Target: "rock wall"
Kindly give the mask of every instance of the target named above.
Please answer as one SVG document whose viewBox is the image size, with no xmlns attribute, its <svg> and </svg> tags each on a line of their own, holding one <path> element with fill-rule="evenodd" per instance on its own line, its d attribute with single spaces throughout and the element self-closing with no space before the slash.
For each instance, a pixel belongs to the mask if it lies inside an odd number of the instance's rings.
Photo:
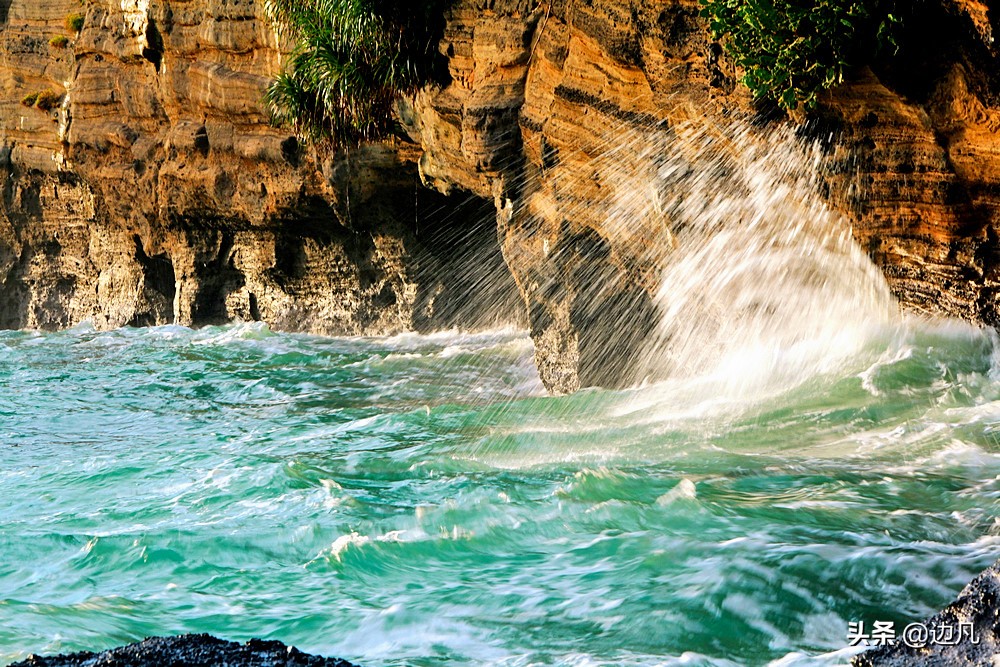
<svg viewBox="0 0 1000 667">
<path fill-rule="evenodd" d="M 720 67 L 718 54 L 698 16 L 699 2 L 598 2 L 515 0 L 458 1 L 449 13 L 442 51 L 449 59 L 452 81 L 446 88 L 425 90 L 415 103 L 422 123 L 412 131 L 425 149 L 420 164 L 423 179 L 445 192 L 458 186 L 496 199 L 505 255 L 526 301 L 540 374 L 550 390 L 564 394 L 589 385 L 623 384 L 656 315 L 651 296 L 658 286 L 660 270 L 673 245 L 673 231 L 650 208 L 655 202 L 632 197 L 643 188 L 643 170 L 648 168 L 646 136 L 746 100 Z"/>
<path fill-rule="evenodd" d="M 995 326 L 999 322 L 998 307 L 1000 204 L 1000 56 L 993 38 L 1000 7 L 975 0 L 949 0 L 915 4 L 921 11 L 909 22 L 901 57 L 861 71 L 825 99 L 824 116 L 841 140 L 831 161 L 844 176 L 832 178 L 833 191 L 847 196 L 842 206 L 854 216 L 856 236 L 885 274 L 904 305 L 917 312 L 958 317 Z"/>
<path fill-rule="evenodd" d="M 638 196 L 658 145 L 673 151 L 697 150 L 698 142 L 682 139 L 694 127 L 709 134 L 737 118 L 752 118 L 760 126 L 783 121 L 754 107 L 720 45 L 711 39 L 696 0 L 458 0 L 451 9 L 441 51 L 449 58 L 452 80 L 446 87 L 425 90 L 417 101 L 413 134 L 425 148 L 420 164 L 424 179 L 444 192 L 456 186 L 496 199 L 505 255 L 526 300 L 541 378 L 553 392 L 571 392 L 583 386 L 624 384 L 632 379 L 629 369 L 657 314 L 651 301 L 679 230 L 656 209 L 655 197 Z M 849 216 L 857 238 L 884 271 L 896 296 L 907 309 L 997 323 L 998 229 L 1000 210 L 1000 69 L 992 35 L 998 13 L 978 0 L 936 0 L 913 5 L 898 57 L 851 74 L 850 80 L 823 99 L 821 108 L 802 129 L 832 140 L 825 185 L 831 204 Z"/>
<path fill-rule="evenodd" d="M 452 0 L 440 46 L 450 80 L 428 86 L 399 109 L 409 137 L 324 158 L 268 124 L 260 108 L 261 91 L 280 63 L 281 49 L 256 0 L 0 0 L 0 173 L 0 327 L 62 327 L 90 318 L 99 327 L 172 322 L 195 325 L 237 319 L 266 321 L 279 328 L 341 335 L 508 322 L 526 312 L 542 379 L 554 392 L 628 383 L 640 346 L 658 316 L 652 299 L 681 229 L 662 212 L 657 195 L 643 192 L 658 151 L 689 152 L 696 166 L 698 142 L 684 138 L 759 113 L 700 17 L 698 0 Z M 980 0 L 931 0 L 914 4 L 900 56 L 860 71 L 829 95 L 804 129 L 832 138 L 825 184 L 831 203 L 850 217 L 856 236 L 883 270 L 900 302 L 911 309 L 994 324 L 998 320 L 1000 180 L 1000 69 L 993 34 L 998 14 Z M 84 15 L 80 33 L 67 27 L 68 15 Z"/>
<path fill-rule="evenodd" d="M 492 202 L 469 201 L 466 194 L 441 195 L 419 187 L 416 145 L 397 140 L 323 158 L 268 122 L 261 105 L 263 90 L 280 63 L 282 49 L 256 0 L 0 0 L 0 256 L 0 328 L 59 328 L 90 319 L 98 328 L 171 323 L 202 325 L 234 320 L 262 320 L 279 329 L 334 334 L 373 334 L 512 321 L 520 315 L 519 300 L 497 246 Z M 71 25 L 74 14 L 83 17 L 81 31 Z M 490 276 L 490 289 L 482 290 L 483 276 Z"/>
</svg>

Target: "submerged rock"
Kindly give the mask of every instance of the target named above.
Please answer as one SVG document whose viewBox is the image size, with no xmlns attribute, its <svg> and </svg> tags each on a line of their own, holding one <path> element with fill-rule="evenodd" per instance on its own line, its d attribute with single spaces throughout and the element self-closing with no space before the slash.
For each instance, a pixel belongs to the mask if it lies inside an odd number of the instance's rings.
<svg viewBox="0 0 1000 667">
<path fill-rule="evenodd" d="M 29 656 L 25 661 L 16 663 L 10 667 L 201 667 L 215 666 L 238 667 L 358 667 L 344 660 L 310 655 L 277 641 L 252 640 L 244 644 L 222 640 L 207 634 L 190 634 L 176 637 L 149 638 L 140 642 L 98 653 L 82 652 L 52 657 Z"/>
<path fill-rule="evenodd" d="M 1000 561 L 975 578 L 960 594 L 957 600 L 939 613 L 918 626 L 926 629 L 927 640 L 925 646 L 916 646 L 925 642 L 911 641 L 912 646 L 901 639 L 893 644 L 872 649 L 855 657 L 852 664 L 856 667 L 951 667 L 959 665 L 973 667 L 992 667 L 1000 663 Z M 957 632 L 958 643 L 933 642 L 933 638 L 946 636 Z"/>
</svg>

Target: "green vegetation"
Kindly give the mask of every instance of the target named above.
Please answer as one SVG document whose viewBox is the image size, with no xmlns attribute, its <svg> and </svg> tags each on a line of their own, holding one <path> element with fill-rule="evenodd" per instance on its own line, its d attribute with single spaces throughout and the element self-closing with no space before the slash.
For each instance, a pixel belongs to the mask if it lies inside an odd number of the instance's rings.
<svg viewBox="0 0 1000 667">
<path fill-rule="evenodd" d="M 53 47 L 53 48 L 62 49 L 67 47 L 69 43 L 69 38 L 63 35 L 59 35 L 54 37 L 49 40 L 49 45 Z"/>
<path fill-rule="evenodd" d="M 20 103 L 26 107 L 33 107 L 45 111 L 50 111 L 58 106 L 63 99 L 63 95 L 53 90 L 46 90 L 26 95 L 22 98 Z"/>
<path fill-rule="evenodd" d="M 35 102 L 35 107 L 44 111 L 50 111 L 58 106 L 61 102 L 63 96 L 58 92 L 51 90 L 46 90 L 37 94 Z"/>
<path fill-rule="evenodd" d="M 83 29 L 85 21 L 84 15 L 77 13 L 71 13 L 65 17 L 65 26 L 67 30 L 73 33 L 78 33 Z"/>
<path fill-rule="evenodd" d="M 880 51 L 896 52 L 900 23 L 896 0 L 699 0 L 703 6 L 702 14 L 709 19 L 711 28 L 717 39 L 727 34 L 726 49 L 745 73 L 743 81 L 757 98 L 770 98 L 787 110 L 802 105 L 807 109 L 815 106 L 817 94 L 843 81 L 845 70 L 872 60 Z"/>
<path fill-rule="evenodd" d="M 266 6 L 281 34 L 294 40 L 296 44 L 283 71 L 268 89 L 265 100 L 275 123 L 293 128 L 302 137 L 316 141 L 328 141 L 341 145 L 379 138 L 393 132 L 393 104 L 400 96 L 413 91 L 431 75 L 437 41 L 434 35 L 435 21 L 441 20 L 444 0 L 268 0 Z"/>
</svg>

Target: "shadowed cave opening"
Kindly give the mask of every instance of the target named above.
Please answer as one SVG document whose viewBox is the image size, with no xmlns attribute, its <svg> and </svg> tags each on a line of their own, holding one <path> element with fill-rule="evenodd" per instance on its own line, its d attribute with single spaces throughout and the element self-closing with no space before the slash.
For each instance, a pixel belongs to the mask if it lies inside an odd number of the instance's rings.
<svg viewBox="0 0 1000 667">
<path fill-rule="evenodd" d="M 481 329 L 505 326 L 527 326 L 527 316 L 525 306 L 511 272 L 504 259 L 497 230 L 497 214 L 494 202 L 457 189 L 448 195 L 424 189 L 415 194 L 416 205 L 415 234 L 420 245 L 430 256 L 427 260 L 418 262 L 416 273 L 419 282 L 430 287 L 423 291 L 415 319 L 416 328 L 422 331 L 444 328 Z"/>
<path fill-rule="evenodd" d="M 214 256 L 196 264 L 196 272 L 198 279 L 199 289 L 192 305 L 192 324 L 196 326 L 225 324 L 233 319 L 227 305 L 227 296 L 245 286 L 246 278 L 242 271 L 235 266 L 234 261 L 235 240 L 232 231 L 218 232 L 217 244 L 206 243 L 207 248 L 215 245 L 216 250 Z"/>
<path fill-rule="evenodd" d="M 136 313 L 127 325 L 138 327 L 174 322 L 174 300 L 176 293 L 176 280 L 173 262 L 165 252 L 151 256 L 145 252 L 140 238 L 137 234 L 134 238 L 135 248 L 135 259 L 142 270 L 144 281 L 144 302 L 149 308 L 143 312 Z"/>
</svg>

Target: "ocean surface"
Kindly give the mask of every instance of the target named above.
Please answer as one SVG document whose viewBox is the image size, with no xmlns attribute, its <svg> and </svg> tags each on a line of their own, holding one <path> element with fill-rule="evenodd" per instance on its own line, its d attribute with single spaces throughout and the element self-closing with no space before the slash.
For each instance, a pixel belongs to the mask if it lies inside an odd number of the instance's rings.
<svg viewBox="0 0 1000 667">
<path fill-rule="evenodd" d="M 274 333 L 257 324 L 193 330 L 175 327 L 98 332 L 83 326 L 60 333 L 0 332 L 0 665 L 35 654 L 101 649 L 155 635 L 206 631 L 232 640 L 273 637 L 313 653 L 340 656 L 368 667 L 452 665 L 833 665 L 846 663 L 849 622 L 893 621 L 899 627 L 934 613 L 1000 554 L 1000 345 L 994 333 L 953 322 L 907 319 L 851 336 L 852 346 L 818 364 L 794 364 L 773 383 L 758 367 L 747 382 L 739 364 L 624 391 L 588 390 L 571 397 L 547 397 L 533 369 L 531 342 L 521 331 L 347 340 Z"/>
</svg>

